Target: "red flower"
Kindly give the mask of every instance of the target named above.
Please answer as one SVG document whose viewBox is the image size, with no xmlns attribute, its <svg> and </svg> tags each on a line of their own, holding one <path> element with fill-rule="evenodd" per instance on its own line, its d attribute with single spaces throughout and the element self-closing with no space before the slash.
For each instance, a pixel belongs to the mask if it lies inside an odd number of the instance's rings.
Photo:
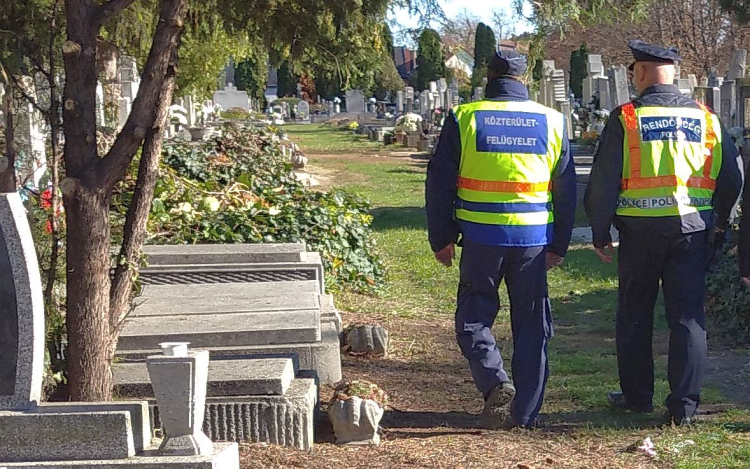
<svg viewBox="0 0 750 469">
<path fill-rule="evenodd" d="M 53 233 L 52 232 L 52 224 L 50 220 L 47 220 L 45 227 L 45 231 L 49 234 Z"/>
<path fill-rule="evenodd" d="M 45 209 L 51 209 L 52 205 L 51 200 L 52 202 L 52 195 L 51 191 L 48 189 L 41 194 L 40 208 Z"/>
</svg>

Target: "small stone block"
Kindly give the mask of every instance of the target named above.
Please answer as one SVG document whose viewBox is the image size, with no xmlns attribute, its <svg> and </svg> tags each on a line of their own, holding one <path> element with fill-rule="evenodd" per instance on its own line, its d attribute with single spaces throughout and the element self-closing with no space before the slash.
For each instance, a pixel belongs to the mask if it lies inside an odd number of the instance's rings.
<svg viewBox="0 0 750 469">
<path fill-rule="evenodd" d="M 34 409 L 34 413 L 76 413 L 99 412 L 126 411 L 130 413 L 130 417 L 133 430 L 134 446 L 136 453 L 143 451 L 150 446 L 152 435 L 148 403 L 145 401 L 131 401 L 129 402 L 76 403 L 41 403 L 38 407 Z"/>
<path fill-rule="evenodd" d="M 190 314 L 247 312 L 268 312 L 290 310 L 316 309 L 319 305 L 319 288 L 316 280 L 293 281 L 258 283 L 226 284 L 205 284 L 150 286 L 144 287 L 142 296 L 136 300 L 137 306 L 129 318 L 148 316 L 164 316 Z"/>
<path fill-rule="evenodd" d="M 0 415 L 0 433 L 2 440 L 0 447 L 0 462 L 34 462 L 68 460 L 126 459 L 135 455 L 130 413 L 126 411 L 78 413 L 52 413 L 12 412 L 2 411 Z"/>
<path fill-rule="evenodd" d="M 219 443 L 214 445 L 214 451 L 213 455 L 187 457 L 181 456 L 162 456 L 155 450 L 150 450 L 129 459 L 86 461 L 60 461 L 40 463 L 36 462 L 2 463 L 2 468 L 47 469 L 175 469 L 240 469 L 239 462 L 239 449 L 237 443 Z"/>
<path fill-rule="evenodd" d="M 222 360 L 213 360 L 209 362 L 207 396 L 269 395 L 275 395 L 284 396 L 294 377 L 295 372 L 292 358 L 262 358 Z M 125 398 L 152 398 L 154 395 L 149 374 L 145 363 L 118 363 L 113 365 L 115 389 L 115 395 Z"/>
<path fill-rule="evenodd" d="M 138 317 L 129 319 L 122 331 L 118 345 L 118 350 L 149 349 L 157 349 L 160 342 L 189 342 L 191 347 L 202 348 L 213 346 L 247 346 L 320 341 L 320 309 L 314 310 L 281 311 L 270 313 L 234 313 L 174 316 L 166 317 Z"/>
<path fill-rule="evenodd" d="M 303 260 L 306 249 L 303 243 L 293 244 L 221 244 L 162 246 L 144 246 L 144 253 L 148 258 L 149 265 L 215 264 L 280 262 L 299 262 Z"/>
</svg>

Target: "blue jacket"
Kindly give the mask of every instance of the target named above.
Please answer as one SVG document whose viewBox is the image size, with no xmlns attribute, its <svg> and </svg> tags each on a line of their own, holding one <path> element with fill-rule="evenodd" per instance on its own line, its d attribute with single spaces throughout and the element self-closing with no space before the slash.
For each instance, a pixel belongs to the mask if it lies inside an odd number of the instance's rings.
<svg viewBox="0 0 750 469">
<path fill-rule="evenodd" d="M 459 126 L 452 110 L 447 117 L 439 139 L 428 166 L 426 186 L 426 206 L 429 241 L 433 251 L 437 252 L 449 244 L 457 242 L 461 234 L 459 226 L 454 217 L 454 205 L 457 198 L 457 188 L 462 147 Z M 552 193 L 555 219 L 553 237 L 548 250 L 564 257 L 570 242 L 575 216 L 577 194 L 575 169 L 567 135 L 563 140 L 561 159 L 552 177 L 553 188 Z M 503 78 L 491 81 L 487 86 L 485 99 L 501 101 L 529 101 L 528 89 L 521 83 L 513 79 Z M 469 241 L 483 243 L 466 237 Z"/>
<path fill-rule="evenodd" d="M 742 160 L 730 136 L 722 123 L 722 163 L 716 183 L 714 198 L 714 211 L 703 211 L 680 217 L 638 217 L 616 216 L 617 203 L 620 191 L 623 166 L 623 150 L 624 130 L 619 117 L 622 111 L 620 106 L 612 112 L 600 138 L 585 197 L 585 206 L 593 234 L 593 244 L 597 247 L 602 247 L 611 241 L 610 228 L 613 223 L 616 228 L 636 231 L 658 233 L 665 236 L 677 236 L 702 231 L 716 226 L 725 230 L 734 217 L 736 205 L 743 186 L 743 169 Z M 681 93 L 676 85 L 661 84 L 646 88 L 634 102 L 635 107 L 648 106 L 700 108 L 696 102 Z"/>
</svg>

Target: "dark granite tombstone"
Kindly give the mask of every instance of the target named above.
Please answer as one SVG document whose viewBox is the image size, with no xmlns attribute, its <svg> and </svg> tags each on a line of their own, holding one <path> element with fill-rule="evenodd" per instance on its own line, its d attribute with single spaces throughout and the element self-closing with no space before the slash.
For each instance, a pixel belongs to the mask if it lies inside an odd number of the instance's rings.
<svg viewBox="0 0 750 469">
<path fill-rule="evenodd" d="M 0 395 L 7 396 L 13 395 L 15 389 L 18 348 L 18 322 L 16 306 L 16 295 L 7 247 L 2 229 L 0 227 L 0 326 L 0 363 Z"/>
<path fill-rule="evenodd" d="M 44 353 L 44 315 L 41 280 L 33 242 L 24 207 L 18 194 L 0 194 L 0 410 L 14 410 L 32 407 L 40 400 Z"/>
</svg>

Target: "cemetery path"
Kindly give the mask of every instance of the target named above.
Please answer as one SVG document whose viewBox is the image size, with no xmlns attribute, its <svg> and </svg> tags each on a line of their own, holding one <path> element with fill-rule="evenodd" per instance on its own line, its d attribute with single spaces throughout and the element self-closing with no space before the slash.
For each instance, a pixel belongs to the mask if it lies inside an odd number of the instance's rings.
<svg viewBox="0 0 750 469">
<path fill-rule="evenodd" d="M 335 172 L 334 184 L 367 196 L 372 201 L 376 239 L 388 271 L 388 281 L 377 296 L 345 292 L 335 295 L 345 323 L 363 322 L 380 324 L 390 331 L 391 343 L 389 357 L 374 359 L 343 357 L 344 379 L 367 379 L 376 382 L 389 393 L 391 406 L 383 420 L 383 442 L 379 448 L 335 447 L 329 423 L 316 427 L 317 443 L 310 453 L 259 445 L 244 445 L 242 468 L 294 467 L 315 468 L 347 467 L 368 468 L 634 468 L 750 468 L 750 414 L 743 406 L 747 403 L 746 378 L 737 380 L 748 355 L 714 347 L 703 407 L 710 414 L 691 428 L 662 427 L 661 420 L 666 394 L 667 332 L 663 314 L 657 314 L 654 344 L 657 375 L 655 403 L 658 409 L 652 416 L 617 413 L 607 408 L 606 393 L 618 387 L 613 329 L 616 304 L 616 266 L 603 266 L 586 243 L 573 245 L 563 268 L 550 272 L 549 281 L 557 332 L 550 345 L 551 374 L 542 417 L 546 426 L 535 431 L 485 431 L 478 426 L 482 402 L 455 342 L 453 316 L 458 268 L 445 269 L 434 261 L 427 245 L 423 207 L 423 189 L 426 161 L 410 158 L 371 158 L 366 151 L 346 155 L 345 148 L 310 155 L 312 165 Z M 507 297 L 501 288 L 501 310 L 493 330 L 505 359 L 511 360 L 512 348 Z M 318 126 L 316 139 L 337 139 L 352 147 L 351 134 L 336 136 L 336 130 Z M 653 459 L 636 449 L 648 437 L 655 443 L 658 456 Z M 332 389 L 323 387 L 321 397 L 323 404 L 332 396 Z M 383 150 L 372 147 L 370 155 Z"/>
</svg>

